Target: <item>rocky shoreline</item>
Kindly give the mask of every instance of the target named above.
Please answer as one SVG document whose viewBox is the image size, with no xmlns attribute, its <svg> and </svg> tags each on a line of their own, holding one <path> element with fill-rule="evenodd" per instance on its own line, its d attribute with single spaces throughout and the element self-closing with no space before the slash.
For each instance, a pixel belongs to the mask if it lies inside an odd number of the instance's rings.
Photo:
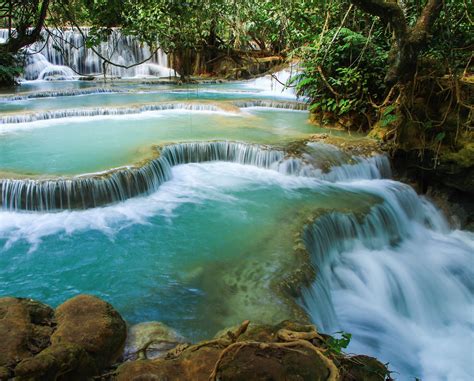
<svg viewBox="0 0 474 381">
<path fill-rule="evenodd" d="M 194 344 L 189 343 L 172 329 L 158 322 L 148 322 L 129 327 L 116 310 L 109 304 L 96 297 L 88 295 L 78 295 L 54 309 L 42 303 L 29 299 L 8 297 L 0 298 L 0 380 L 34 381 L 51 380 L 65 381 L 96 380 L 115 380 L 119 381 L 144 380 L 253 380 L 383 380 L 390 379 L 390 373 L 385 365 L 374 358 L 363 355 L 347 355 L 341 351 L 347 344 L 347 338 L 338 339 L 318 332 L 315 326 L 288 321 L 275 325 L 256 325 L 246 320 L 239 326 L 223 330 L 212 339 Z"/>
</svg>

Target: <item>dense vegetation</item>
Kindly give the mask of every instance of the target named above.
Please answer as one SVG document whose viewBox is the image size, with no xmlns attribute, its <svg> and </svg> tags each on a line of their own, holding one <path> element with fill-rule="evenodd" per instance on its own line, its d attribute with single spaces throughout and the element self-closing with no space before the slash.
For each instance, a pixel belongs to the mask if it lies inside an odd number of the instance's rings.
<svg viewBox="0 0 474 381">
<path fill-rule="evenodd" d="M 415 148 L 422 152 L 427 148 L 434 152 L 428 165 L 436 167 L 441 146 L 454 150 L 467 149 L 470 158 L 473 148 L 465 143 L 471 139 L 472 109 L 472 50 L 474 43 L 472 2 L 453 0 L 401 0 L 394 2 L 379 0 L 329 0 L 272 1 L 268 0 L 71 0 L 14 0 L 1 2 L 3 27 L 16 29 L 8 41 L 0 46 L 0 81 L 11 86 L 19 72 L 20 50 L 33 41 L 46 37 L 40 33 L 41 28 L 92 26 L 85 44 L 92 47 L 108 36 L 114 27 L 120 27 L 127 34 L 135 36 L 155 49 L 160 47 L 171 56 L 173 66 L 184 79 L 194 74 L 228 75 L 234 77 L 247 76 L 261 72 L 259 62 L 281 63 L 286 60 L 299 59 L 302 72 L 292 80 L 299 94 L 309 97 L 311 111 L 320 123 L 352 129 L 370 130 L 372 135 L 393 143 L 396 147 Z"/>
</svg>

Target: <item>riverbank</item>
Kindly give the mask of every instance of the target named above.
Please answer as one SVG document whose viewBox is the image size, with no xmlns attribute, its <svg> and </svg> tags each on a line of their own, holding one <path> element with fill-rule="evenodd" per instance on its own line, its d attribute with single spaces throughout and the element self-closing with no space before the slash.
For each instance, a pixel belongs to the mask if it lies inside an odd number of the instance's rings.
<svg viewBox="0 0 474 381">
<path fill-rule="evenodd" d="M 259 380 L 268 378 L 277 379 L 326 380 L 385 380 L 389 373 L 385 365 L 373 358 L 361 355 L 346 355 L 341 350 L 348 344 L 349 336 L 338 339 L 318 332 L 315 326 L 286 321 L 274 326 L 253 324 L 246 320 L 239 326 L 223 330 L 212 339 L 192 344 L 180 337 L 171 329 L 157 322 L 143 323 L 137 327 L 129 327 L 116 310 L 109 304 L 93 296 L 79 295 L 65 302 L 55 309 L 34 300 L 8 297 L 0 299 L 0 334 L 5 339 L 0 349 L 0 380 L 85 380 L 89 379 L 126 381 L 150 379 L 185 380 Z"/>
</svg>

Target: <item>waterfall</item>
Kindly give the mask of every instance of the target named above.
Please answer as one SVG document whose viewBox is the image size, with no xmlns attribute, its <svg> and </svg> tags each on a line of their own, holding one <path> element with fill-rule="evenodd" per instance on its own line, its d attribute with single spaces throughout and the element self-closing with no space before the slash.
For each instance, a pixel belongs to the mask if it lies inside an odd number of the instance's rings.
<svg viewBox="0 0 474 381">
<path fill-rule="evenodd" d="M 213 161 L 224 161 L 256 166 L 294 175 L 305 175 L 331 180 L 332 170 L 327 173 L 317 169 L 312 172 L 307 168 L 309 164 L 288 155 L 283 151 L 260 145 L 224 141 L 224 142 L 187 143 L 167 145 L 159 150 L 159 156 L 140 167 L 119 168 L 108 172 L 64 178 L 50 179 L 0 179 L 1 205 L 4 210 L 24 210 L 49 211 L 67 209 L 86 209 L 121 201 L 143 194 L 148 194 L 156 190 L 162 183 L 170 178 L 170 170 L 172 166 L 189 163 L 197 163 Z M 388 158 L 377 159 L 373 158 L 360 158 L 344 171 L 347 181 L 358 176 L 370 176 L 365 178 L 380 178 L 384 169 L 387 165 Z M 334 147 L 322 145 L 318 149 L 334 151 Z M 372 170 L 360 170 L 367 167 Z"/>
<path fill-rule="evenodd" d="M 44 41 L 40 41 L 26 48 L 28 53 L 24 75 L 24 79 L 29 80 L 72 79 L 82 75 L 96 75 L 103 74 L 103 61 L 92 49 L 85 46 L 85 39 L 90 33 L 90 28 L 82 27 L 80 32 L 77 28 L 53 29 L 49 34 L 45 31 L 41 32 Z M 123 35 L 119 29 L 114 29 L 105 42 L 100 43 L 95 49 L 100 55 L 117 64 L 126 66 L 144 61 L 151 56 L 151 59 L 137 66 L 128 69 L 107 64 L 107 75 L 114 77 L 168 77 L 176 74 L 168 66 L 167 55 L 160 49 L 154 52 L 145 44 L 141 43 L 132 36 Z M 7 40 L 8 36 L 8 29 L 0 29 L 0 39 Z"/>
<path fill-rule="evenodd" d="M 141 167 L 124 168 L 105 173 L 47 180 L 35 179 L 6 179 L 0 180 L 1 199 L 3 209 L 10 210 L 25 210 L 48 211 L 66 209 L 85 209 L 120 201 L 142 194 L 147 194 L 154 191 L 171 176 L 171 166 L 188 163 L 195 163 L 218 160 L 268 167 L 273 163 L 283 158 L 282 152 L 265 149 L 260 146 L 229 142 L 215 142 L 211 143 L 189 143 L 166 146 L 162 148 L 159 157 L 150 161 Z"/>
<path fill-rule="evenodd" d="M 70 96 L 90 95 L 95 94 L 104 94 L 123 93 L 127 90 L 119 89 L 95 88 L 89 89 L 75 89 L 69 90 L 47 91 L 43 91 L 25 94 L 26 95 L 16 95 L 5 97 L 0 97 L 0 102 L 8 102 L 21 101 L 30 99 L 43 98 Z"/>
<path fill-rule="evenodd" d="M 117 115 L 138 114 L 153 111 L 178 110 L 197 111 L 225 112 L 217 106 L 211 104 L 189 103 L 159 103 L 155 104 L 152 104 L 134 107 L 108 108 L 78 109 L 55 110 L 26 114 L 0 116 L 0 124 L 9 124 L 28 123 L 36 121 L 77 117 L 110 116 Z"/>
<path fill-rule="evenodd" d="M 430 203 L 417 195 L 411 187 L 394 181 L 358 181 L 349 188 L 358 193 L 363 192 L 376 197 L 379 201 L 367 211 L 351 212 L 333 211 L 323 215 L 305 229 L 303 237 L 317 275 L 311 287 L 303 290 L 302 303 L 315 323 L 325 332 L 347 331 L 353 335 L 349 351 L 359 353 L 367 353 L 390 363 L 390 368 L 398 372 L 395 379 L 410 380 L 417 378 L 429 380 L 471 380 L 474 372 L 471 355 L 465 353 L 471 347 L 473 318 L 472 311 L 474 280 L 473 235 L 465 232 L 450 232 L 443 218 Z"/>
<path fill-rule="evenodd" d="M 261 77 L 248 81 L 245 85 L 247 88 L 258 89 L 265 93 L 270 94 L 274 96 L 279 96 L 289 98 L 296 98 L 296 93 L 294 87 L 291 85 L 287 87 L 289 80 L 300 71 L 297 63 L 293 63 L 287 68 L 275 73 Z"/>
</svg>

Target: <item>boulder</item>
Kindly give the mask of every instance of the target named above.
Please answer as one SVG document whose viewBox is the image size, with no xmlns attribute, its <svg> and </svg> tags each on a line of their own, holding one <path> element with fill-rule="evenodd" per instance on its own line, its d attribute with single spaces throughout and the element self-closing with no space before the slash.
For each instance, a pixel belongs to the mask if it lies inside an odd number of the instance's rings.
<svg viewBox="0 0 474 381">
<path fill-rule="evenodd" d="M 149 359 L 153 359 L 164 356 L 169 350 L 184 342 L 184 340 L 176 331 L 162 323 L 153 321 L 136 324 L 130 327 L 128 333 L 125 347 L 124 360 Z"/>
<path fill-rule="evenodd" d="M 2 341 L 0 347 L 0 376 L 8 373 L 23 359 L 31 357 L 43 350 L 50 344 L 50 337 L 54 328 L 54 313 L 53 309 L 41 303 L 29 299 L 6 297 L 0 299 L 0 337 Z"/>
<path fill-rule="evenodd" d="M 126 324 L 117 311 L 108 303 L 96 297 L 88 295 L 79 295 L 65 302 L 56 309 L 57 328 L 51 338 L 52 345 L 71 344 L 75 344 L 83 349 L 92 357 L 98 370 L 103 369 L 119 358 L 123 351 L 127 333 L 126 328 Z"/>
<path fill-rule="evenodd" d="M 92 375 L 99 374 L 95 362 L 89 354 L 81 347 L 75 344 L 65 343 L 57 345 L 54 344 L 33 357 L 25 359 L 19 363 L 15 369 L 15 375 L 17 380 L 42 380 L 46 381 L 50 380 L 63 381 L 77 381 L 86 380 Z"/>
<path fill-rule="evenodd" d="M 337 371 L 332 362 L 319 352 L 311 348 L 311 345 L 306 346 L 295 343 L 294 345 L 286 347 L 282 345 L 271 345 L 264 343 L 246 344 L 241 347 L 237 343 L 219 363 L 215 375 L 215 379 L 224 381 L 237 381 L 244 380 L 249 381 L 272 380 L 276 381 L 297 380 L 317 381 L 336 380 Z"/>
<path fill-rule="evenodd" d="M 46 305 L 29 299 L 13 298 L 0 298 L 0 337 L 2 341 L 0 345 L 0 380 L 14 379 L 18 381 L 47 381 L 51 380 L 62 381 L 77 381 L 90 379 L 91 376 L 97 375 L 105 368 L 110 365 L 121 355 L 126 337 L 126 324 L 111 305 L 93 296 L 81 295 L 66 302 L 55 310 Z"/>
</svg>

